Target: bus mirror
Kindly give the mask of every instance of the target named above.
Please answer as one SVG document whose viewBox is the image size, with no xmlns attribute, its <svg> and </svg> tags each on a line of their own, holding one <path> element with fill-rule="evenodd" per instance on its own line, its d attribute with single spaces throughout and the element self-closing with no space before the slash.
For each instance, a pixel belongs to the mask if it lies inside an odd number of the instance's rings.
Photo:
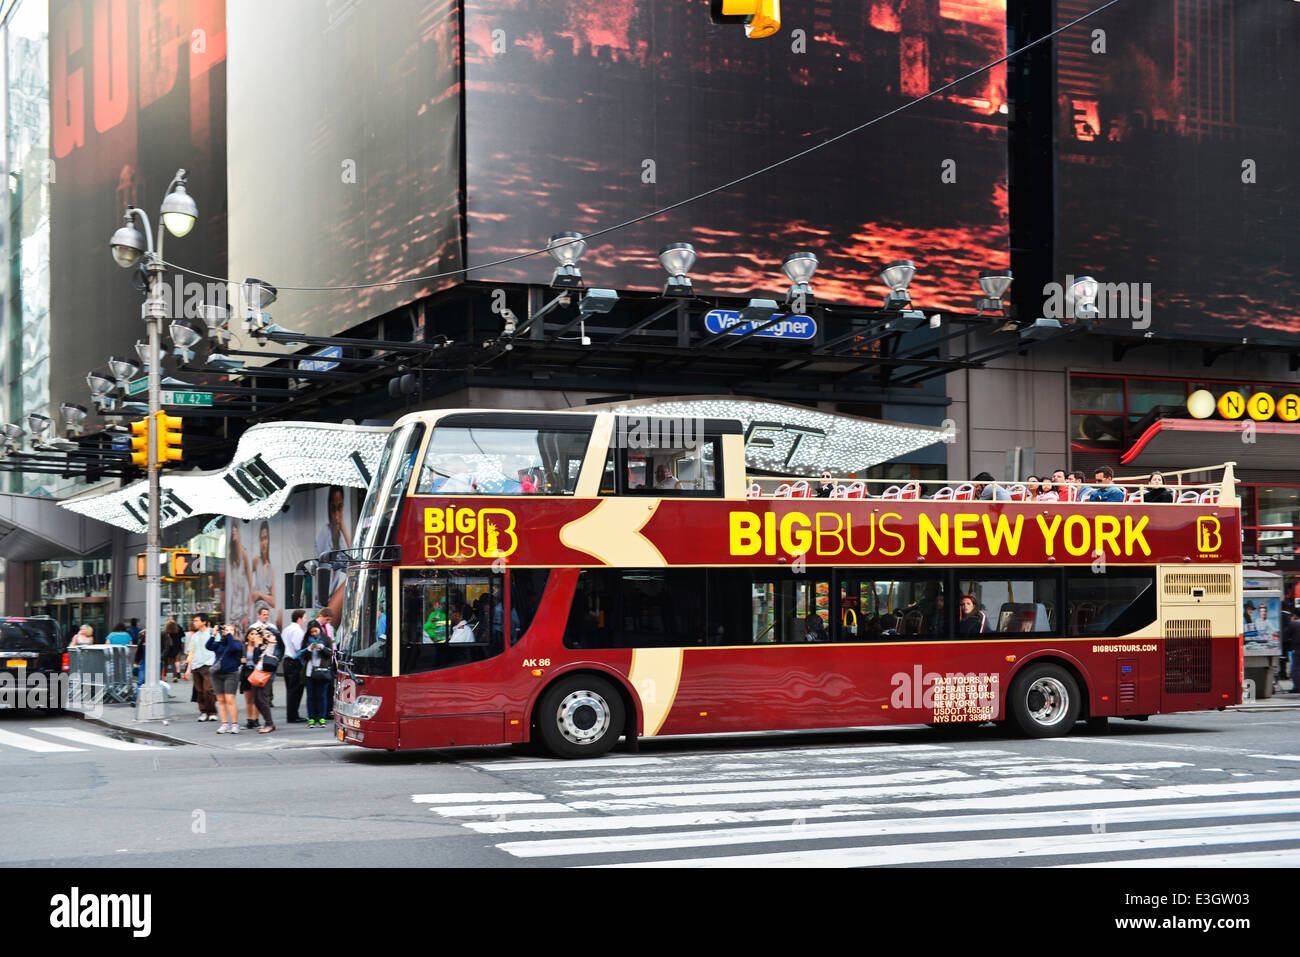
<svg viewBox="0 0 1300 957">
<path fill-rule="evenodd" d="M 329 566 L 323 566 L 316 569 L 314 577 L 314 602 L 322 606 L 328 603 L 331 592 L 331 583 L 333 572 Z"/>
<path fill-rule="evenodd" d="M 310 605 L 310 589 L 308 576 L 299 570 L 291 574 L 291 586 L 289 590 L 289 605 L 299 607 Z"/>
</svg>

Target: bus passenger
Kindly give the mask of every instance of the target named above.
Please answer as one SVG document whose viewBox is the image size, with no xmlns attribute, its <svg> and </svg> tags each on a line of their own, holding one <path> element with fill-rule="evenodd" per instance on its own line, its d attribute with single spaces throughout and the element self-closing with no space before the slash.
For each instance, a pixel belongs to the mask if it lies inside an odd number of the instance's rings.
<svg viewBox="0 0 1300 957">
<path fill-rule="evenodd" d="M 985 619 L 983 613 L 979 611 L 976 599 L 973 595 L 968 594 L 961 597 L 959 607 L 958 635 L 963 637 L 980 634 L 984 631 Z"/>
<path fill-rule="evenodd" d="M 805 629 L 804 640 L 807 642 L 823 642 L 829 640 L 822 617 L 815 613 L 809 613 L 805 618 L 804 625 Z"/>
<path fill-rule="evenodd" d="M 1174 501 L 1171 490 L 1165 486 L 1162 473 L 1157 471 L 1152 473 L 1147 487 L 1143 492 L 1142 499 L 1143 503 L 1170 503 Z"/>
<path fill-rule="evenodd" d="M 662 489 L 675 490 L 681 487 L 680 483 L 673 475 L 667 464 L 661 464 L 656 467 L 654 489 Z"/>
</svg>

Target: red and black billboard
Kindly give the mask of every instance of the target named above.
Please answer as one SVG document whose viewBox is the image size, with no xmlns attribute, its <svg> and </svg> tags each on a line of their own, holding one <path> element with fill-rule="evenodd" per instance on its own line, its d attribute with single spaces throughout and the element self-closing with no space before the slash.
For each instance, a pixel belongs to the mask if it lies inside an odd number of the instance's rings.
<svg viewBox="0 0 1300 957">
<path fill-rule="evenodd" d="M 1058 243 L 1056 277 L 1088 275 L 1119 287 L 1118 303 L 1149 291 L 1149 316 L 1125 308 L 1109 309 L 1105 288 L 1099 298 L 1101 330 L 1120 335 L 1283 342 L 1300 332 L 1300 261 L 1294 237 L 1300 202 L 1295 156 L 1300 147 L 1300 4 L 1283 0 L 1147 0 L 1117 5 L 1062 35 L 1057 44 Z M 1063 26 L 1098 5 L 1087 0 L 1056 0 L 1056 22 Z"/>
<path fill-rule="evenodd" d="M 135 357 L 134 342 L 147 333 L 139 315 L 143 296 L 132 286 L 132 275 L 114 264 L 108 243 L 128 205 L 139 206 L 149 215 L 157 243 L 158 210 L 176 170 L 184 168 L 200 214 L 198 223 L 185 239 L 167 238 L 165 257 L 218 276 L 226 273 L 226 33 L 224 0 L 51 0 L 49 26 L 53 176 L 51 188 L 51 312 L 56 330 L 50 341 L 50 403 L 87 401 L 86 372 L 104 365 L 110 355 Z"/>
</svg>

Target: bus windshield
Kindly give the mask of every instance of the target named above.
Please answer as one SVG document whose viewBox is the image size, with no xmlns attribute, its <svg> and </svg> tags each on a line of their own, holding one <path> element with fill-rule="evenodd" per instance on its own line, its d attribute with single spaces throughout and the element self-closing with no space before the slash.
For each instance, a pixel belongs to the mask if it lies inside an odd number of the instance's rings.
<svg viewBox="0 0 1300 957">
<path fill-rule="evenodd" d="M 390 544 L 402 498 L 406 491 L 424 432 L 424 424 L 412 422 L 394 431 L 384 449 L 379 466 L 360 513 L 355 540 L 358 547 L 370 547 Z"/>
<path fill-rule="evenodd" d="M 388 568 L 363 568 L 350 571 L 346 580 L 339 634 L 338 653 L 348 660 L 351 671 L 361 675 L 385 675 L 391 673 L 391 664 L 388 589 Z"/>
<path fill-rule="evenodd" d="M 478 428 L 437 426 L 429 443 L 417 490 L 419 494 L 475 494 L 508 495 L 528 494 L 573 495 L 588 444 L 591 429 L 583 427 L 569 429 L 539 428 Z"/>
</svg>

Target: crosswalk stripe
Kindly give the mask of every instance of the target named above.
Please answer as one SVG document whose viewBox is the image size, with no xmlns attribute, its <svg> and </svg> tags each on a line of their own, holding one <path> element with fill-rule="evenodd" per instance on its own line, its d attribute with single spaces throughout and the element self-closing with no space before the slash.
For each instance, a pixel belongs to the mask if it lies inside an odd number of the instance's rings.
<svg viewBox="0 0 1300 957">
<path fill-rule="evenodd" d="M 119 740 L 111 737 L 79 729 L 48 727 L 28 729 L 78 743 L 114 750 L 157 750 L 162 746 L 144 744 Z"/>
<path fill-rule="evenodd" d="M 544 795 L 527 792 L 463 792 L 461 793 L 429 793 L 412 795 L 412 801 L 416 803 L 426 803 L 456 805 L 475 803 L 496 802 L 518 802 L 545 799 Z"/>
<path fill-rule="evenodd" d="M 843 777 L 810 777 L 769 780 L 727 780 L 688 784 L 662 784 L 587 788 L 563 791 L 565 795 L 584 796 L 606 795 L 627 797 L 662 794 L 697 794 L 741 790 L 748 792 L 798 789 L 812 787 L 833 788 L 933 781 L 967 777 L 967 773 L 956 770 L 926 770 L 877 775 L 862 775 Z"/>
<path fill-rule="evenodd" d="M 944 812 L 1078 806 L 1087 807 L 1181 799 L 1291 793 L 1300 795 L 1300 781 L 1268 781 L 1155 787 L 1142 789 L 1116 788 L 1085 791 L 1031 791 L 1015 795 L 922 801 L 895 801 L 879 804 L 848 804 L 817 808 L 783 808 L 746 811 L 732 810 L 675 812 L 517 821 L 468 822 L 466 827 L 484 834 L 582 832 L 645 828 L 680 827 L 842 817 L 900 810 Z"/>
<path fill-rule="evenodd" d="M 1285 761 L 1300 762 L 1300 755 L 1275 755 L 1256 753 L 1247 755 L 1248 757 L 1252 758 L 1270 760 L 1280 760 Z"/>
<path fill-rule="evenodd" d="M 833 839 L 902 836 L 1068 827 L 1088 829 L 1125 823 L 1262 816 L 1300 813 L 1300 798 L 1245 802 L 1231 802 L 1123 807 L 1097 811 L 1068 810 L 1007 814 L 879 819 L 865 821 L 808 823 L 791 826 L 746 827 L 619 836 L 552 839 L 498 843 L 497 848 L 519 858 L 630 852 Z"/>
<path fill-rule="evenodd" d="M 1173 761 L 1100 764 L 1083 761 L 1077 761 L 1066 763 L 1044 764 L 1035 765 L 1035 769 L 1040 771 L 1053 770 L 1086 770 L 1091 773 L 1095 773 L 1134 770 L 1157 770 L 1190 767 L 1191 763 Z M 1021 768 L 1005 771 L 990 767 L 990 773 L 1000 774 L 1005 773 L 1023 773 Z"/>
<path fill-rule="evenodd" d="M 522 760 L 503 759 L 498 761 L 474 763 L 467 765 L 482 770 L 571 770 L 576 767 L 604 769 L 699 762 L 712 764 L 719 758 L 716 752 L 695 755 L 675 755 L 671 758 L 644 756 L 615 756 L 585 760 L 578 765 L 566 759 Z M 946 745 L 874 745 L 792 749 L 775 749 L 746 753 L 743 760 L 768 762 L 790 758 L 829 756 L 866 756 L 923 755 L 939 756 L 952 753 L 953 749 Z M 1013 755 L 1015 752 L 993 749 L 961 752 L 967 755 Z"/>
<path fill-rule="evenodd" d="M 1088 786 L 1102 784 L 1101 779 L 1082 775 L 1059 775 L 991 780 L 977 779 L 879 787 L 770 791 L 759 794 L 732 792 L 717 794 L 687 794 L 653 795 L 604 801 L 569 801 L 569 806 L 580 809 L 608 811 L 633 810 L 639 807 L 676 807 L 700 805 L 735 805 L 769 803 L 779 801 L 823 801 L 853 798 L 921 797 L 939 795 L 967 794 L 997 790 L 1017 790 L 1035 786 L 1062 785 Z"/>
<path fill-rule="evenodd" d="M 540 760 L 504 760 L 469 764 L 468 766 L 481 770 L 505 770 L 509 771 L 526 770 L 563 769 L 570 768 L 574 762 L 561 758 Z M 618 766 L 633 766 L 660 765 L 668 763 L 666 759 L 650 757 L 616 757 L 584 760 L 581 766 L 585 768 L 602 768 Z"/>
<path fill-rule="evenodd" d="M 1283 867 L 1292 868 L 1300 865 L 1300 847 L 1274 850 L 1242 852 L 1238 853 L 1224 852 L 1212 854 L 1133 859 L 1122 862 L 1125 868 L 1196 868 Z M 1088 861 L 1049 865 L 1058 868 L 1114 868 L 1115 862 Z"/>
<path fill-rule="evenodd" d="M 447 817 L 467 817 L 491 815 L 519 814 L 574 813 L 573 809 L 566 805 L 549 802 L 536 802 L 525 804 L 472 804 L 430 808 L 437 814 Z"/>
<path fill-rule="evenodd" d="M 0 729 L 0 745 L 6 745 L 30 751 L 46 753 L 56 753 L 79 752 L 85 749 L 39 740 L 18 733 Z"/>
<path fill-rule="evenodd" d="M 1092 855 L 1199 846 L 1230 845 L 1300 840 L 1300 822 L 1269 823 L 1064 835 L 1039 838 L 1016 838 L 821 849 L 733 856 L 645 861 L 590 865 L 600 867 L 707 868 L 850 867 L 881 866 L 1023 858 L 1062 855 Z"/>
</svg>

